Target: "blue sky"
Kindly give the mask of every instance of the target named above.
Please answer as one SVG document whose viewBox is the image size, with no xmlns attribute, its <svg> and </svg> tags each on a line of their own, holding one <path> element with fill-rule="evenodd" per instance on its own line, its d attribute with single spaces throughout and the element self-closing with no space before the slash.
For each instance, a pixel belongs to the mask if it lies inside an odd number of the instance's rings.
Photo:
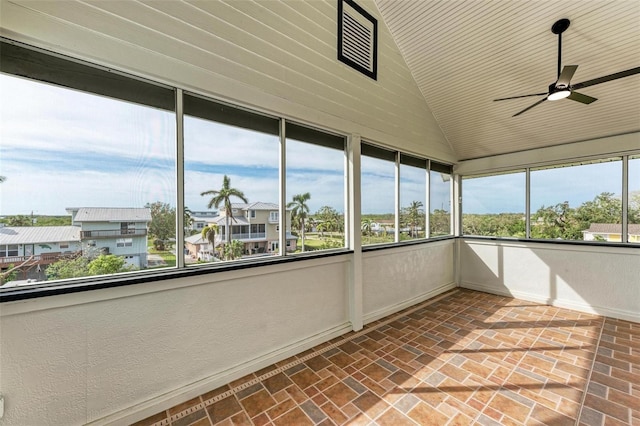
<svg viewBox="0 0 640 426">
<path fill-rule="evenodd" d="M 531 209 L 533 213 L 541 207 L 553 205 L 568 201 L 571 207 L 576 207 L 586 201 L 593 200 L 595 196 L 603 192 L 610 192 L 619 197 L 622 191 L 622 161 L 618 161 L 580 165 L 573 167 L 562 167 L 531 171 Z M 519 172 L 486 177 L 463 179 L 463 207 L 464 213 L 523 213 L 525 209 L 525 172 Z M 631 160 L 629 177 L 631 191 L 640 190 L 640 159 Z"/>
<path fill-rule="evenodd" d="M 171 113 L 0 74 L 0 97 L 11 102 L 0 102 L 0 174 L 8 178 L 0 187 L 0 214 L 41 214 L 64 215 L 66 207 L 91 206 L 135 207 L 159 200 L 175 205 L 175 117 Z M 205 210 L 208 199 L 199 195 L 203 191 L 220 188 L 224 174 L 230 175 L 232 187 L 242 190 L 250 201 L 278 202 L 278 137 L 187 117 L 185 121 L 185 203 L 192 211 Z M 326 204 L 344 212 L 344 159 L 343 152 L 290 140 L 287 145 L 287 200 L 297 193 L 311 192 L 310 209 L 313 213 Z M 582 202 L 605 190 L 620 193 L 612 181 L 617 174 L 606 169 L 595 176 L 569 176 L 564 168 L 552 173 L 544 173 L 532 180 L 538 201 L 547 204 L 563 201 Z M 362 213 L 391 213 L 393 207 L 394 163 L 362 158 Z M 516 200 L 523 191 L 520 183 L 512 178 L 489 185 L 474 185 L 474 180 L 465 181 L 465 211 L 484 212 L 509 211 L 518 207 Z M 408 166 L 401 166 L 401 205 L 406 205 L 415 200 L 425 204 L 424 172 Z M 431 198 L 432 209 L 448 204 L 448 184 L 434 175 Z M 551 188 L 564 194 L 559 201 L 553 200 Z"/>
</svg>

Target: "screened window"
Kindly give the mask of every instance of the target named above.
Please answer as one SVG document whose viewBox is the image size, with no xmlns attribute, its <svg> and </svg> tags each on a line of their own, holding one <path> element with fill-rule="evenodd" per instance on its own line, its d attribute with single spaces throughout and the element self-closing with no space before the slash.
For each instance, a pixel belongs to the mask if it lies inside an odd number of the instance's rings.
<svg viewBox="0 0 640 426">
<path fill-rule="evenodd" d="M 452 173 L 451 166 L 450 166 L 431 161 L 430 166 L 429 192 L 430 200 L 429 229 L 431 237 L 450 235 L 452 234 L 451 218 L 452 212 Z"/>
<path fill-rule="evenodd" d="M 184 191 L 185 205 L 196 211 L 217 211 L 219 215 L 209 220 L 209 225 L 199 232 L 205 232 L 206 241 L 199 253 L 185 254 L 185 264 L 205 262 L 239 260 L 254 252 L 262 254 L 272 253 L 272 242 L 277 242 L 279 238 L 269 210 L 278 209 L 279 119 L 260 115 L 193 95 L 184 94 L 184 161 L 185 178 Z M 261 224 L 267 227 L 263 235 L 250 236 L 249 224 Z M 256 210 L 256 218 L 250 215 L 247 210 Z M 255 250 L 256 238 L 261 248 Z"/>
<path fill-rule="evenodd" d="M 40 215 L 52 216 L 69 225 L 43 228 L 41 234 L 60 238 L 55 244 L 50 241 L 34 242 L 35 255 L 47 255 L 39 268 L 19 269 L 16 279 L 52 280 L 114 273 L 147 268 L 155 239 L 166 247 L 175 237 L 175 219 L 164 229 L 155 226 L 160 219 L 146 206 L 153 202 L 176 203 L 176 177 L 174 90 L 142 80 L 2 42 L 0 46 L 0 92 L 5 102 L 0 102 L 0 154 L 3 176 L 0 214 L 28 215 L 35 210 Z M 133 244 L 114 258 L 104 258 L 117 247 L 119 235 L 132 233 L 138 222 L 142 231 L 134 232 Z M 63 256 L 54 249 L 60 241 L 80 248 L 76 257 Z M 23 228 L 16 228 L 14 236 L 19 242 Z M 29 225 L 42 226 L 37 221 Z M 148 235 L 147 227 L 155 233 Z"/>
<path fill-rule="evenodd" d="M 286 123 L 286 140 L 287 236 L 287 250 L 296 253 L 345 247 L 345 221 L 344 217 L 345 187 L 345 137 L 336 136 L 295 124 Z"/>
<path fill-rule="evenodd" d="M 426 211 L 427 205 L 426 201 L 427 191 L 427 160 L 414 157 L 409 155 L 401 154 L 399 171 L 400 175 L 399 181 L 400 185 L 400 240 L 409 240 L 421 238 L 425 238 L 426 234 Z"/>
<path fill-rule="evenodd" d="M 594 162 L 559 166 L 532 170 L 530 195 L 531 203 L 531 237 L 541 239 L 576 240 L 611 242 L 620 242 L 622 230 L 622 161 L 618 158 Z"/>
<path fill-rule="evenodd" d="M 526 238 L 526 172 L 512 172 L 503 174 L 486 176 L 469 176 L 464 178 L 462 182 L 462 188 L 463 206 L 462 217 L 463 235 L 469 235 Z"/>
<path fill-rule="evenodd" d="M 395 152 L 383 149 L 372 145 L 362 144 L 361 153 L 361 221 L 362 245 L 368 245 L 382 243 L 395 242 Z"/>
<path fill-rule="evenodd" d="M 633 243 L 640 244 L 640 156 L 636 156 L 629 159 L 628 187 L 629 191 L 628 204 L 628 242 Z"/>
</svg>

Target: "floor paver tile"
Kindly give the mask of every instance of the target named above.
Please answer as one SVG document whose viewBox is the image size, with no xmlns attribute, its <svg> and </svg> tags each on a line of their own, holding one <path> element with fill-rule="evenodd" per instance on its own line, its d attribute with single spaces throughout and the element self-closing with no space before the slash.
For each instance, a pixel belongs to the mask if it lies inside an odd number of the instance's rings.
<svg viewBox="0 0 640 426">
<path fill-rule="evenodd" d="M 206 409 L 209 416 L 212 421 L 216 423 L 230 417 L 239 412 L 243 410 L 235 396 L 232 395 L 213 404 L 208 406 Z"/>
</svg>

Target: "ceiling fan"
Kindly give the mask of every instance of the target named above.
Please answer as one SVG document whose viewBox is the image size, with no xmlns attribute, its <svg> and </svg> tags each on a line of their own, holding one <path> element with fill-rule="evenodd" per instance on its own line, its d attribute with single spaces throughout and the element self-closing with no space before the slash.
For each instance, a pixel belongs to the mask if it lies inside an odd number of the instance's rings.
<svg viewBox="0 0 640 426">
<path fill-rule="evenodd" d="M 554 23 L 551 29 L 553 33 L 558 35 L 558 76 L 557 81 L 549 85 L 548 92 L 537 93 L 497 99 L 493 101 L 501 101 L 526 97 L 545 96 L 545 97 L 521 111 L 513 115 L 513 117 L 520 115 L 547 100 L 552 101 L 567 98 L 585 104 L 590 104 L 598 99 L 575 91 L 587 87 L 626 77 L 640 73 L 640 67 L 630 69 L 601 77 L 574 84 L 570 83 L 571 79 L 576 71 L 578 65 L 571 65 L 561 66 L 562 33 L 569 27 L 570 23 L 569 19 L 561 19 Z"/>
</svg>

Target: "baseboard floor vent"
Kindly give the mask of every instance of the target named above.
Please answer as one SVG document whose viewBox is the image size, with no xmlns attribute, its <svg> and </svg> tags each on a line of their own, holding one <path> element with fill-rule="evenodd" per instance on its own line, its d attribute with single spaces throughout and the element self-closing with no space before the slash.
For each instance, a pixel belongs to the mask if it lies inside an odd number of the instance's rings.
<svg viewBox="0 0 640 426">
<path fill-rule="evenodd" d="M 354 2 L 351 0 L 338 0 L 338 59 L 348 65 L 375 80 L 377 79 L 377 20 Z"/>
</svg>

